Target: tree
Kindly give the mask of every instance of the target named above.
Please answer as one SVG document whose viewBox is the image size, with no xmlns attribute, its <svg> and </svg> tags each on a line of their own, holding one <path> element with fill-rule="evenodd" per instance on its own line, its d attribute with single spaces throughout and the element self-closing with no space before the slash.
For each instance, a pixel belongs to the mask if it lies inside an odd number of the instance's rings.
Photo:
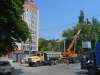
<svg viewBox="0 0 100 75">
<path fill-rule="evenodd" d="M 26 41 L 29 36 L 29 30 L 27 24 L 23 21 L 22 16 L 24 11 L 23 8 L 24 0 L 0 0 L 0 11 L 1 9 L 0 16 L 0 55 L 6 54 L 7 53 L 13 51 L 16 46 L 17 48 L 16 43 L 17 42 Z"/>
<path fill-rule="evenodd" d="M 92 18 L 92 21 L 89 21 L 89 19 L 86 19 L 85 21 L 84 16 L 84 12 L 82 11 L 80 11 L 79 21 L 78 21 L 77 25 L 72 28 L 73 29 L 68 29 L 63 32 L 63 37 L 65 37 L 69 40 L 72 40 L 74 35 L 75 35 L 80 28 L 83 30 L 81 32 L 78 39 L 77 40 L 76 50 L 81 50 L 83 53 L 82 49 L 83 51 L 82 46 L 82 41 L 91 41 L 92 45 L 92 48 L 94 51 L 95 47 L 95 42 L 100 40 L 100 35 L 99 37 L 100 33 L 99 34 L 100 30 L 100 23 L 96 18 Z M 67 43 L 69 46 L 70 41 Z"/>
<path fill-rule="evenodd" d="M 81 9 L 79 19 L 78 23 L 80 23 L 78 24 L 84 23 L 84 13 Z"/>
<path fill-rule="evenodd" d="M 43 53 L 43 52 L 48 50 L 48 44 L 47 40 L 43 38 L 39 38 L 39 51 Z"/>
<path fill-rule="evenodd" d="M 63 45 L 63 41 L 57 39 L 47 40 L 43 38 L 39 38 L 39 51 L 43 53 L 45 51 L 62 51 L 64 46 Z"/>
</svg>

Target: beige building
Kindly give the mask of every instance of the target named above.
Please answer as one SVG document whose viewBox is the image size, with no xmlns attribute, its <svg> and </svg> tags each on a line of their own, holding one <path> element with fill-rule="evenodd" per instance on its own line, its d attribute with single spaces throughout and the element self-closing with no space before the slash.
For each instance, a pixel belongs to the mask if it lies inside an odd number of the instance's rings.
<svg viewBox="0 0 100 75">
<path fill-rule="evenodd" d="M 25 42 L 23 44 L 23 48 L 25 56 L 28 57 L 31 52 L 34 51 L 38 51 L 38 45 L 39 31 L 39 11 L 36 6 L 32 0 L 26 0 L 25 4 L 24 5 L 24 13 L 23 18 L 24 20 L 28 25 L 31 35 L 31 39 L 29 39 Z"/>
</svg>

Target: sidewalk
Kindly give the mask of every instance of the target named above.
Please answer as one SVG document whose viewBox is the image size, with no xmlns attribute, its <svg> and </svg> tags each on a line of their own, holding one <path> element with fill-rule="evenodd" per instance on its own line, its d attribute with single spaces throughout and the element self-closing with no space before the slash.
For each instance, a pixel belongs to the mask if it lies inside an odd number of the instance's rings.
<svg viewBox="0 0 100 75">
<path fill-rule="evenodd" d="M 29 64 L 22 63 L 22 64 L 17 62 L 13 62 L 13 64 L 11 65 L 16 66 L 22 66 L 27 67 L 28 65 Z"/>
<path fill-rule="evenodd" d="M 25 63 L 18 63 L 20 67 L 21 66 L 27 67 L 29 65 Z"/>
</svg>

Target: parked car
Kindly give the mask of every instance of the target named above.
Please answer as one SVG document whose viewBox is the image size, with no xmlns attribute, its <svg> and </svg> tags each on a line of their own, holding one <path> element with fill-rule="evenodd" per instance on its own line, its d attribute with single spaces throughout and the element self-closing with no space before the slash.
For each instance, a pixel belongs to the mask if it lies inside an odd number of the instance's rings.
<svg viewBox="0 0 100 75">
<path fill-rule="evenodd" d="M 13 70 L 14 72 L 14 67 L 12 67 L 11 63 L 8 61 L 0 61 L 0 75 L 4 74 L 8 75 L 12 75 Z"/>
</svg>

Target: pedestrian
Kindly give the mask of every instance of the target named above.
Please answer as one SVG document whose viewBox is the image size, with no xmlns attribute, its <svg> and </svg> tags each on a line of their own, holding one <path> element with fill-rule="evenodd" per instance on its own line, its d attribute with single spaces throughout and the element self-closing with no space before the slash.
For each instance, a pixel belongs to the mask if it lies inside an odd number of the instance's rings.
<svg viewBox="0 0 100 75">
<path fill-rule="evenodd" d="M 70 63 L 70 57 L 67 56 L 66 60 L 66 64 L 69 65 Z"/>
<path fill-rule="evenodd" d="M 81 69 L 84 69 L 86 60 L 86 56 L 85 55 L 81 55 L 80 60 Z"/>
</svg>

